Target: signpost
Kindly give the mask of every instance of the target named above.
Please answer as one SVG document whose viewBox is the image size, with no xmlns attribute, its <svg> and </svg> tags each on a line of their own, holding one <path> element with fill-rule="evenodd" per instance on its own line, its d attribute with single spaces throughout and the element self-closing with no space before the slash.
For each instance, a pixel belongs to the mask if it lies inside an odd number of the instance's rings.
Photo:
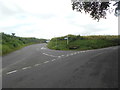
<svg viewBox="0 0 120 90">
<path fill-rule="evenodd" d="M 63 38 L 67 40 L 67 46 L 69 42 L 68 39 L 68 35 L 67 37 Z"/>
</svg>

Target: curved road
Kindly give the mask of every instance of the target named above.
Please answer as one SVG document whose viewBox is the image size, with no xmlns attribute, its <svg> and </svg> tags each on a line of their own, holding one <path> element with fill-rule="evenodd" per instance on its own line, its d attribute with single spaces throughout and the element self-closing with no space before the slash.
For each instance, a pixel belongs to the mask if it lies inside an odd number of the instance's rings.
<svg viewBox="0 0 120 90">
<path fill-rule="evenodd" d="M 46 44 L 34 44 L 36 45 L 31 45 L 14 52 L 3 57 L 2 60 L 3 71 L 2 76 L 3 79 L 2 84 L 3 88 L 117 88 L 118 86 L 118 51 L 119 47 L 118 46 L 100 49 L 93 50 L 79 51 L 63 51 L 51 50 L 46 47 Z"/>
</svg>

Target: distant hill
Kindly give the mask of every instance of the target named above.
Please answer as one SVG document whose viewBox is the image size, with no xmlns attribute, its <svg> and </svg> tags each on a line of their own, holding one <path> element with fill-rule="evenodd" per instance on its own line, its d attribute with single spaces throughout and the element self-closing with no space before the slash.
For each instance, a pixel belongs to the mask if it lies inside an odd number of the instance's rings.
<svg viewBox="0 0 120 90">
<path fill-rule="evenodd" d="M 32 37 L 20 37 L 16 36 L 13 34 L 11 35 L 3 33 L 0 33 L 0 51 L 1 49 L 0 55 L 4 54 L 2 55 L 4 55 L 13 51 L 21 48 L 28 45 L 40 43 L 46 43 L 46 39 L 39 39 Z"/>
<path fill-rule="evenodd" d="M 67 36 L 52 38 L 48 44 L 47 47 L 51 49 L 60 50 L 83 50 L 94 49 L 107 47 L 120 45 L 120 37 L 117 35 L 94 35 L 88 36 L 72 35 L 67 35 Z M 67 39 L 68 37 L 68 41 Z"/>
</svg>

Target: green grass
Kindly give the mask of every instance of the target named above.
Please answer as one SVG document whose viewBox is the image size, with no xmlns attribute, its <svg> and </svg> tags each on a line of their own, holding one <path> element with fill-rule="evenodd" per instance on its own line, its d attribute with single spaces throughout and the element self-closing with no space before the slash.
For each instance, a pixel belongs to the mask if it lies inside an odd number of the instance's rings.
<svg viewBox="0 0 120 90">
<path fill-rule="evenodd" d="M 2 54 L 2 56 L 14 51 L 22 48 L 29 45 L 34 44 L 41 43 L 45 43 L 46 41 L 46 39 L 39 39 L 32 37 L 26 37 L 28 38 L 24 37 L 19 37 L 7 34 L 1 33 L 0 32 L 0 37 L 3 37 L 1 38 L 0 39 L 0 57 Z"/>
<path fill-rule="evenodd" d="M 61 37 L 59 37 L 51 39 L 52 40 L 48 43 L 47 47 L 51 49 L 60 50 L 85 50 L 94 49 L 103 48 L 107 47 L 120 45 L 120 39 L 119 37 L 114 35 L 115 36 L 111 35 L 112 36 L 108 35 L 104 36 L 105 35 L 101 36 L 100 35 L 96 36 L 95 35 L 93 36 L 81 36 L 69 35 L 69 42 L 67 46 L 67 41 L 62 38 L 64 38 L 67 36 Z M 57 44 L 56 42 L 57 40 Z"/>
</svg>

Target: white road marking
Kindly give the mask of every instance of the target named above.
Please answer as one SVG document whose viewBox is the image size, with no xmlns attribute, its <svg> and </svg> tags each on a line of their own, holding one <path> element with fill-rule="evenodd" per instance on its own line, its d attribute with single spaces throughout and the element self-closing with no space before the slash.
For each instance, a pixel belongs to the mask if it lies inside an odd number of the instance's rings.
<svg viewBox="0 0 120 90">
<path fill-rule="evenodd" d="M 47 49 L 44 47 L 40 48 L 43 49 Z"/>
<path fill-rule="evenodd" d="M 78 54 L 76 52 L 73 54 Z"/>
<path fill-rule="evenodd" d="M 69 54 L 72 55 L 73 55 L 73 53 Z"/>
<path fill-rule="evenodd" d="M 58 58 L 61 58 L 61 56 L 58 56 Z"/>
<path fill-rule="evenodd" d="M 70 54 L 65 55 L 68 57 L 69 55 Z"/>
<path fill-rule="evenodd" d="M 50 61 L 55 61 L 57 59 L 54 59 Z"/>
<path fill-rule="evenodd" d="M 82 51 L 80 52 L 84 52 L 86 51 Z"/>
<path fill-rule="evenodd" d="M 63 56 L 65 55 L 60 55 Z"/>
<path fill-rule="evenodd" d="M 50 61 L 46 61 L 43 63 L 48 63 Z"/>
<path fill-rule="evenodd" d="M 49 55 L 47 54 L 45 53 L 45 55 Z"/>
<path fill-rule="evenodd" d="M 29 67 L 31 66 L 22 68 L 22 70 L 28 69 L 32 67 Z"/>
<path fill-rule="evenodd" d="M 59 57 L 57 56 L 51 55 L 44 53 L 43 52 L 44 55 L 52 57 Z"/>
<path fill-rule="evenodd" d="M 46 55 L 46 53 L 42 53 L 45 55 Z"/>
<path fill-rule="evenodd" d="M 11 74 L 17 72 L 19 70 L 16 70 L 12 71 L 7 73 L 7 74 Z"/>
<path fill-rule="evenodd" d="M 38 66 L 42 64 L 36 64 L 33 66 Z"/>
</svg>

